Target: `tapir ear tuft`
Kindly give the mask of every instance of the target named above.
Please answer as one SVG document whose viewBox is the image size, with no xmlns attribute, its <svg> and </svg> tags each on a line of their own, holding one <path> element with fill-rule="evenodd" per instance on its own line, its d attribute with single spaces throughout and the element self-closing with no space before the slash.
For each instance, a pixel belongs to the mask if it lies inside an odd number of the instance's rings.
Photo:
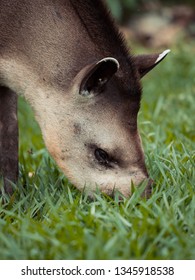
<svg viewBox="0 0 195 280">
<path fill-rule="evenodd" d="M 167 55 L 170 51 L 169 49 L 161 53 L 157 54 L 141 55 L 135 56 L 135 63 L 141 78 L 151 70 L 163 60 Z"/>
<path fill-rule="evenodd" d="M 107 57 L 102 59 L 96 63 L 92 65 L 87 67 L 87 72 L 86 70 L 85 75 L 82 80 L 80 85 L 80 89 L 79 93 L 84 96 L 95 95 L 99 94 L 100 93 L 104 90 L 105 86 L 107 83 L 118 70 L 119 69 L 119 65 L 118 61 L 114 58 L 110 57 Z"/>
</svg>

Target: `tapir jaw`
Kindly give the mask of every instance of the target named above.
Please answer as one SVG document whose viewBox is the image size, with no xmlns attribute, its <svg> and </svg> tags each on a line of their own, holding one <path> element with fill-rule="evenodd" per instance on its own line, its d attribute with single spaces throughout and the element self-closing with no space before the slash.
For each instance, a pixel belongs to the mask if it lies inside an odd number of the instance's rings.
<svg viewBox="0 0 195 280">
<path fill-rule="evenodd" d="M 144 163 L 144 156 L 139 163 L 134 163 L 133 166 L 128 164 L 120 167 L 108 169 L 101 168 L 97 168 L 97 166 L 89 164 L 88 157 L 86 157 L 84 161 L 82 158 L 82 154 L 77 155 L 77 159 L 73 157 L 72 149 L 68 148 L 68 142 L 66 148 L 67 149 L 63 148 L 64 154 L 61 153 L 62 150 L 61 145 L 57 147 L 56 143 L 60 143 L 56 132 L 53 137 L 48 137 L 46 142 L 50 153 L 53 157 L 60 168 L 64 173 L 70 181 L 76 187 L 81 191 L 88 193 L 92 198 L 94 193 L 98 190 L 112 197 L 118 192 L 122 194 L 122 196 L 127 197 L 127 198 L 131 196 L 133 191 L 133 185 L 136 188 L 143 184 L 146 186 L 143 192 L 142 196 L 147 198 L 151 195 L 151 190 L 152 180 L 150 179 Z M 63 140 L 65 139 L 61 137 Z M 68 141 L 69 143 L 72 141 Z"/>
<path fill-rule="evenodd" d="M 95 184 L 95 186 L 89 185 L 87 183 L 84 189 L 84 190 L 90 197 L 94 197 L 94 193 L 98 190 L 99 190 L 103 193 L 113 198 L 114 198 L 117 193 L 127 198 L 131 196 L 133 192 L 132 187 L 132 185 L 139 188 L 139 185 L 142 185 L 142 184 L 146 186 L 141 194 L 142 197 L 147 199 L 151 196 L 153 180 L 152 180 L 148 178 L 144 180 L 139 183 L 141 184 L 137 185 L 132 182 L 129 182 L 129 184 L 123 185 L 114 184 L 113 186 L 110 182 L 110 184 L 103 184 L 101 185 Z"/>
<path fill-rule="evenodd" d="M 148 178 L 142 180 L 138 183 L 135 183 L 133 180 L 128 183 L 124 184 L 115 184 L 114 186 L 110 185 L 104 186 L 102 190 L 103 193 L 105 193 L 110 196 L 113 197 L 118 193 L 123 194 L 121 195 L 127 198 L 131 196 L 133 192 L 133 187 L 136 188 L 138 188 L 142 186 L 143 184 L 144 189 L 142 193 L 141 194 L 142 197 L 149 198 L 151 195 L 152 190 L 151 186 L 152 184 L 152 180 Z"/>
<path fill-rule="evenodd" d="M 123 174 L 115 176 L 114 174 L 96 174 L 96 177 L 93 176 L 93 172 L 92 170 L 90 175 L 84 177 L 80 173 L 80 176 L 76 178 L 73 174 L 69 177 L 70 181 L 81 191 L 86 192 L 91 197 L 93 197 L 93 194 L 98 190 L 107 195 L 113 197 L 118 193 L 127 198 L 131 196 L 133 192 L 133 188 L 138 188 L 142 186 L 145 187 L 141 195 L 142 197 L 149 198 L 151 194 L 153 181 L 149 178 L 147 174 L 142 172 L 138 173 L 136 177 L 126 176 Z M 65 173 L 68 174 L 68 172 Z"/>
</svg>

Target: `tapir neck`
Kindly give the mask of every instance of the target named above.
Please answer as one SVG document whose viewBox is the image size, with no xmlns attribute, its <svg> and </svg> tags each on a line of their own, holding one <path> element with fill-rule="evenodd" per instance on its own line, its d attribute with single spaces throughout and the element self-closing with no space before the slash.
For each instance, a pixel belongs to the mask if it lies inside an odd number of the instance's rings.
<svg viewBox="0 0 195 280">
<path fill-rule="evenodd" d="M 120 60 L 128 70 L 129 76 L 132 68 L 127 65 L 127 52 L 122 40 L 115 27 L 108 15 L 101 1 L 51 0 L 18 0 L 14 1 L 8 0 L 2 0 L 0 6 L 0 82 L 17 92 L 24 92 L 33 77 L 39 82 L 44 83 L 55 88 L 65 89 L 80 70 L 86 65 L 107 56 L 113 56 Z"/>
</svg>

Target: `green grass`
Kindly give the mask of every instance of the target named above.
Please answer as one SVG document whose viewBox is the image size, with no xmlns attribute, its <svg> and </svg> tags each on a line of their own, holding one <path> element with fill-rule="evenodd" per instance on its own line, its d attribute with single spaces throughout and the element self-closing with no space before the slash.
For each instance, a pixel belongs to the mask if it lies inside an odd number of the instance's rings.
<svg viewBox="0 0 195 280">
<path fill-rule="evenodd" d="M 135 190 L 131 198 L 121 201 L 117 195 L 114 200 L 97 192 L 95 201 L 90 201 L 86 195 L 81 193 L 74 188 L 57 168 L 52 159 L 48 156 L 41 138 L 39 129 L 32 116 L 32 112 L 21 98 L 20 103 L 20 179 L 13 196 L 6 202 L 0 204 L 0 259 L 195 259 L 195 65 L 194 61 L 195 47 L 193 43 L 181 48 L 176 48 L 157 69 L 153 70 L 143 81 L 144 85 L 144 94 L 142 104 L 142 109 L 139 115 L 139 124 L 145 150 L 147 166 L 151 177 L 156 181 L 151 198 L 147 200 L 141 198 L 141 190 Z M 34 175 L 29 177 L 29 172 Z"/>
</svg>

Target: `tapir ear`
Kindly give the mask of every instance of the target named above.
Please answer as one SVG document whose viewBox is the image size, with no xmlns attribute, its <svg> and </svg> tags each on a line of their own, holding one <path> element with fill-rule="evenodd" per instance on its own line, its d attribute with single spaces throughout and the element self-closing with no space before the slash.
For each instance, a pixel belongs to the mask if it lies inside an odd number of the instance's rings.
<svg viewBox="0 0 195 280">
<path fill-rule="evenodd" d="M 94 95 L 95 94 L 96 95 L 103 91 L 107 83 L 115 73 L 116 73 L 119 68 L 119 64 L 117 60 L 116 59 L 111 57 L 107 57 L 88 67 L 86 72 L 85 70 L 85 74 L 82 80 L 80 85 L 80 89 L 79 93 L 84 96 Z"/>
<path fill-rule="evenodd" d="M 151 70 L 163 60 L 167 55 L 170 51 L 171 50 L 165 50 L 165 51 L 159 54 L 141 55 L 135 56 L 135 63 L 136 65 L 141 78 Z"/>
</svg>

